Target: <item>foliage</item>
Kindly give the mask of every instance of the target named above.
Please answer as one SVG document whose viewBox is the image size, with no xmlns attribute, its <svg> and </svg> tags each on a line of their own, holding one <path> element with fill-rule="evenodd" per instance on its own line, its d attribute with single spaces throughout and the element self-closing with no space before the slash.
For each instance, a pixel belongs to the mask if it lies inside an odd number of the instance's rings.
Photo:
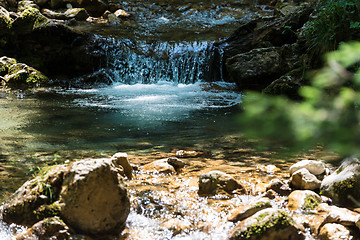
<svg viewBox="0 0 360 240">
<path fill-rule="evenodd" d="M 295 102 L 280 96 L 274 97 L 258 94 L 260 93 L 250 93 L 245 97 L 244 102 L 245 109 L 239 119 L 242 127 L 243 132 L 247 133 L 250 137 L 263 138 L 273 143 L 277 142 L 295 150 L 314 147 L 320 144 L 345 156 L 359 152 L 360 140 L 360 115 L 359 111 L 360 101 L 360 72 L 359 68 L 360 60 L 360 42 L 351 42 L 344 44 L 340 44 L 340 50 L 326 54 L 326 66 L 319 70 L 310 74 L 312 81 L 311 86 L 305 86 L 300 88 L 299 93 L 303 97 L 303 101 L 299 102 Z"/>
<path fill-rule="evenodd" d="M 338 45 L 341 41 L 350 41 L 355 32 L 360 30 L 360 4 L 358 0 L 320 0 L 317 14 L 313 20 L 306 23 L 305 33 L 306 41 L 309 51 L 316 56 L 320 56 L 324 53 L 337 49 Z"/>
</svg>

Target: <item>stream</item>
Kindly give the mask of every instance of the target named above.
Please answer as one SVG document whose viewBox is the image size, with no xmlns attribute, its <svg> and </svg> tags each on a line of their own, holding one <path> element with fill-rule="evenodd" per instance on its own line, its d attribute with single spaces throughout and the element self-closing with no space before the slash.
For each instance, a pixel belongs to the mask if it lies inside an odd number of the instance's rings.
<svg viewBox="0 0 360 240">
<path fill-rule="evenodd" d="M 178 176 L 151 175 L 136 171 L 136 179 L 127 183 L 131 198 L 132 208 L 123 239 L 226 239 L 233 224 L 225 221 L 232 210 L 237 206 L 257 200 L 257 194 L 271 177 L 279 176 L 270 171 L 258 171 L 258 164 L 273 164 L 284 170 L 292 163 L 288 158 L 278 158 L 274 152 L 255 152 L 251 147 L 254 143 L 244 139 L 239 132 L 236 118 L 239 114 L 242 95 L 236 91 L 234 84 L 225 82 L 221 78 L 221 69 L 218 79 L 211 79 L 212 43 L 230 34 L 241 22 L 250 20 L 259 14 L 272 15 L 269 11 L 249 1 L 228 1 L 172 0 L 165 3 L 154 1 L 122 1 L 123 9 L 134 16 L 133 20 L 117 24 L 105 24 L 78 23 L 74 28 L 94 34 L 107 40 L 108 63 L 106 68 L 101 70 L 111 84 L 87 88 L 60 88 L 40 89 L 31 93 L 20 92 L 0 93 L 0 182 L 0 200 L 4 201 L 25 181 L 32 177 L 38 167 L 68 162 L 90 157 L 108 157 L 117 152 L 128 152 L 131 164 L 140 165 L 165 157 L 174 156 L 177 150 L 188 149 L 202 152 L 201 156 L 192 159 L 191 167 Z M 225 199 L 197 197 L 197 178 L 199 174 L 210 170 L 221 170 L 235 175 L 253 189 L 253 196 L 242 195 Z M 0 239 L 8 239 L 23 227 L 0 224 Z M 262 177 L 262 184 L 255 178 Z"/>
</svg>

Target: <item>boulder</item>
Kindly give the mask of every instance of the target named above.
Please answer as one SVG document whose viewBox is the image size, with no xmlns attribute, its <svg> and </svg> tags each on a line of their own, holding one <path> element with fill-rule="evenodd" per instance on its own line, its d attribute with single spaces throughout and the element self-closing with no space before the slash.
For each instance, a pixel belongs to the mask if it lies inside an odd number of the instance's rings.
<svg viewBox="0 0 360 240">
<path fill-rule="evenodd" d="M 317 179 L 315 175 L 311 174 L 307 169 L 303 168 L 299 170 L 298 170 L 292 174 L 290 181 L 292 187 L 296 188 L 294 189 L 307 190 L 312 190 L 319 189 L 321 184 L 321 181 Z"/>
<path fill-rule="evenodd" d="M 20 13 L 19 17 L 13 22 L 12 27 L 14 34 L 19 35 L 25 35 L 31 33 L 34 29 L 38 27 L 42 27 L 44 25 L 49 22 L 49 19 L 42 15 L 39 9 L 27 6 L 26 6 L 24 10 Z"/>
<path fill-rule="evenodd" d="M 11 56 L 16 54 L 17 60 L 33 67 L 52 79 L 57 79 L 70 81 L 72 78 L 76 78 L 94 72 L 103 67 L 106 63 L 106 55 L 103 46 L 106 40 L 90 35 L 76 31 L 69 27 L 55 21 L 47 21 L 42 24 L 38 24 L 19 26 L 21 28 L 28 26 L 27 31 L 20 31 L 15 34 L 12 41 L 7 44 L 6 48 L 0 48 L 1 55 Z"/>
<path fill-rule="evenodd" d="M 316 209 L 321 202 L 321 198 L 319 195 L 312 191 L 308 190 L 296 190 L 291 193 L 288 197 L 288 205 L 287 207 L 291 210 L 300 210 L 309 211 L 316 210 Z"/>
<path fill-rule="evenodd" d="M 320 175 L 324 173 L 325 173 L 326 168 L 324 163 L 320 161 L 310 160 L 303 160 L 299 162 L 298 162 L 290 167 L 289 172 L 290 170 L 290 175 L 291 175 L 295 172 L 303 168 L 307 169 L 311 174 L 316 175 Z"/>
<path fill-rule="evenodd" d="M 285 211 L 269 208 L 271 209 L 265 209 L 242 221 L 234 227 L 235 228 L 231 231 L 229 240 L 237 240 L 244 239 L 255 240 L 259 239 L 264 240 L 271 240 L 275 239 L 280 240 L 300 240 L 305 238 L 303 233 L 300 231 L 292 217 Z"/>
<path fill-rule="evenodd" d="M 132 179 L 133 175 L 132 176 L 133 170 L 133 169 L 128 159 L 128 155 L 125 153 L 120 152 L 113 155 L 110 160 L 111 160 L 112 164 L 113 164 L 118 168 L 122 168 L 122 172 L 121 175 L 130 179 Z"/>
<path fill-rule="evenodd" d="M 296 44 L 292 45 L 285 45 L 281 47 L 276 47 L 260 48 L 254 49 L 248 52 L 238 54 L 226 60 L 226 68 L 232 81 L 236 83 L 240 89 L 257 89 L 266 87 L 274 80 L 293 69 L 296 65 L 298 60 L 298 52 Z"/>
<path fill-rule="evenodd" d="M 2 84 L 10 88 L 25 89 L 32 87 L 38 87 L 47 83 L 48 83 L 48 78 L 38 71 L 37 70 L 22 63 L 18 63 L 11 65 L 8 69 L 8 73 L 4 76 L 5 82 Z"/>
<path fill-rule="evenodd" d="M 253 203 L 248 206 L 244 206 L 237 209 L 236 209 L 228 219 L 228 221 L 235 222 L 241 221 L 249 217 L 262 210 L 267 208 L 271 208 L 272 206 L 270 202 L 270 199 L 264 198 L 263 198 Z"/>
<path fill-rule="evenodd" d="M 61 209 L 60 216 L 68 224 L 76 230 L 83 233 L 91 235 L 100 236 L 104 234 L 112 234 L 117 235 L 125 228 L 125 222 L 130 211 L 130 203 L 129 198 L 118 169 L 113 167 L 110 159 L 89 159 L 79 161 L 71 164 L 69 172 L 65 175 L 60 195 L 59 202 Z"/>
<path fill-rule="evenodd" d="M 211 172 L 201 174 L 199 178 L 199 190 L 198 192 L 200 196 L 214 195 L 219 194 L 233 194 L 235 190 L 238 193 L 246 193 L 246 189 L 237 181 L 231 176 L 223 172 L 219 171 L 209 171 Z"/>
<path fill-rule="evenodd" d="M 343 162 L 337 170 L 330 175 L 324 178 L 321 184 L 321 190 L 322 194 L 331 198 L 334 203 L 341 204 L 347 206 L 359 206 L 360 192 L 360 161 L 356 157 L 352 157 L 343 161 Z"/>
<path fill-rule="evenodd" d="M 60 206 L 55 202 L 58 198 L 61 190 L 63 180 L 63 176 L 68 167 L 61 165 L 47 169 L 42 169 L 37 177 L 26 182 L 4 203 L 2 211 L 2 220 L 7 223 L 13 223 L 26 226 L 31 226 L 37 222 L 42 218 L 50 217 L 58 215 L 60 211 Z"/>
<path fill-rule="evenodd" d="M 50 217 L 52 218 L 47 218 L 38 222 L 35 224 L 30 228 L 24 231 L 12 238 L 12 240 L 18 240 L 41 239 L 48 239 L 65 240 L 70 239 L 70 230 L 68 226 L 58 217 Z"/>
<path fill-rule="evenodd" d="M 185 167 L 185 163 L 184 161 L 179 159 L 175 157 L 171 157 L 167 159 L 167 162 L 174 167 L 176 171 L 178 171 L 183 168 Z"/>
<path fill-rule="evenodd" d="M 344 226 L 340 224 L 331 223 L 327 223 L 329 224 L 325 224 L 320 230 L 319 237 L 320 240 L 336 240 L 340 239 L 345 240 L 349 240 L 353 239 L 353 236 L 351 236 L 350 231 Z"/>
</svg>

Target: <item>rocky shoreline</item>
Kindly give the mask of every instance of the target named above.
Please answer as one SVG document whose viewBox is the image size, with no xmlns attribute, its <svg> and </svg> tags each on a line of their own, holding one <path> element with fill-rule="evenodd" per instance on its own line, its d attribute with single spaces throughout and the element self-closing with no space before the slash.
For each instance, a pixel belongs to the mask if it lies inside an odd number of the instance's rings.
<svg viewBox="0 0 360 240">
<path fill-rule="evenodd" d="M 224 221 L 233 224 L 227 239 L 358 239 L 360 235 L 359 225 L 360 221 L 358 182 L 360 162 L 356 157 L 347 159 L 336 169 L 322 161 L 312 160 L 302 160 L 291 166 L 287 173 L 273 165 L 259 165 L 255 168 L 232 166 L 220 166 L 215 163 L 206 164 L 207 159 L 201 152 L 184 150 L 175 152 L 174 156 L 153 161 L 148 157 L 140 158 L 119 152 L 110 158 L 96 159 L 86 159 L 63 165 L 59 165 L 41 170 L 37 177 L 26 182 L 2 207 L 2 221 L 28 226 L 28 229 L 14 237 L 14 239 L 44 238 L 69 239 L 125 239 L 130 236 L 134 240 L 143 238 L 124 225 L 131 209 L 145 215 L 151 213 L 164 221 L 164 226 L 176 236 L 195 228 L 203 232 L 211 226 L 212 222 L 197 222 L 194 226 L 185 224 L 179 217 L 176 221 L 170 216 L 164 217 L 161 210 L 157 213 L 157 209 L 167 208 L 176 212 L 177 207 L 175 203 L 181 201 L 181 197 L 172 199 L 175 205 L 156 200 L 156 192 L 166 192 L 172 194 L 181 191 L 178 180 L 197 190 L 186 196 L 188 202 L 207 200 L 209 205 L 218 211 L 226 213 Z M 253 196 L 253 201 L 234 204 L 233 200 L 243 196 Z M 128 191 L 136 191 L 147 195 L 142 197 L 130 198 Z M 150 202 L 140 199 L 149 197 Z M 136 164 L 130 162 L 133 157 Z"/>
</svg>

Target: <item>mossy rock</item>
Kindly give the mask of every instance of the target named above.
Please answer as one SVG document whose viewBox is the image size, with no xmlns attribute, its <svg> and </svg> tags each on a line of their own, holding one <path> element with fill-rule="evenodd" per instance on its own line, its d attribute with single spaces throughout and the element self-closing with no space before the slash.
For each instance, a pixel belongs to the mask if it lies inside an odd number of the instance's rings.
<svg viewBox="0 0 360 240">
<path fill-rule="evenodd" d="M 349 207 L 358 207 L 358 201 L 360 198 L 360 161 L 355 157 L 351 157 L 353 158 L 346 159 L 336 171 L 330 175 L 324 178 L 321 185 L 321 194 L 332 198 L 334 203 Z"/>
<path fill-rule="evenodd" d="M 10 198 L 9 200 L 4 203 L 2 211 L 2 220 L 7 223 L 13 223 L 21 225 L 30 226 L 37 222 L 42 218 L 57 215 L 58 211 L 58 205 L 53 203 L 58 199 L 62 184 L 64 172 L 68 169 L 64 166 L 60 165 L 48 169 L 42 170 L 37 177 L 24 183 Z"/>
<path fill-rule="evenodd" d="M 6 45 L 7 41 L 8 41 L 7 38 L 10 32 L 12 25 L 12 20 L 8 11 L 4 8 L 0 6 L 0 46 Z"/>
<path fill-rule="evenodd" d="M 9 73 L 8 72 L 10 67 L 10 66 L 17 63 L 16 59 L 7 57 L 5 56 L 4 56 L 0 58 L 0 76 L 4 76 Z"/>
<path fill-rule="evenodd" d="M 265 209 L 260 211 L 236 225 L 230 234 L 229 240 L 240 240 L 244 239 L 255 240 L 271 240 L 275 239 L 280 240 L 287 240 L 294 239 L 299 240 L 304 239 L 304 236 L 299 230 L 291 216 L 289 216 L 287 212 L 282 210 L 272 209 Z"/>
<path fill-rule="evenodd" d="M 5 83 L 4 83 L 6 87 L 22 89 L 25 89 L 33 87 L 38 87 L 38 86 L 46 84 L 48 81 L 47 77 L 37 70 L 22 63 L 18 63 L 10 66 L 8 69 L 7 75 L 5 75 Z"/>
<path fill-rule="evenodd" d="M 24 35 L 30 33 L 36 28 L 49 22 L 49 19 L 42 15 L 38 9 L 31 7 L 26 7 L 24 11 L 22 11 L 19 17 L 13 23 L 13 31 L 18 35 Z"/>
</svg>

